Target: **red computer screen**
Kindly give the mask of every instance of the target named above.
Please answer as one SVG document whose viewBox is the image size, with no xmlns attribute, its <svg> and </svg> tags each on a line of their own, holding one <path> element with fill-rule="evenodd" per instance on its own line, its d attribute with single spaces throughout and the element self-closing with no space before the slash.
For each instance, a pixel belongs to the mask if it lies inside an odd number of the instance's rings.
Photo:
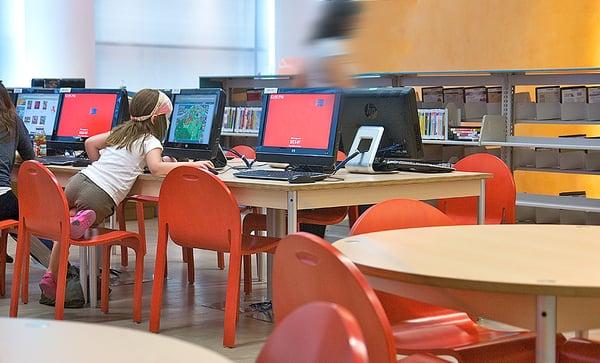
<svg viewBox="0 0 600 363">
<path fill-rule="evenodd" d="M 335 94 L 275 94 L 270 95 L 264 130 L 263 147 L 280 147 L 322 149 L 328 149 L 330 136 L 330 130 L 333 117 Z"/>
<path fill-rule="evenodd" d="M 88 137 L 111 130 L 117 96 L 116 94 L 102 94 L 66 93 L 62 103 L 57 133 L 56 135 L 60 137 Z"/>
</svg>

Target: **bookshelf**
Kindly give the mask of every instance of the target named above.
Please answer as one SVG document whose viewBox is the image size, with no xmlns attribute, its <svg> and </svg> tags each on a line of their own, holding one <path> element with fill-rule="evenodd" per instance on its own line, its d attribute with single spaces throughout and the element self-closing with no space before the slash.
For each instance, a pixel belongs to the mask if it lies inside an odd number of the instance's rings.
<svg viewBox="0 0 600 363">
<path fill-rule="evenodd" d="M 449 112 L 448 129 L 456 127 L 480 129 L 480 140 L 453 140 L 449 131 L 449 137 L 434 139 L 424 138 L 426 160 L 452 160 L 476 152 L 488 152 L 500 156 L 515 171 L 518 192 L 517 203 L 520 209 L 540 210 L 556 212 L 569 211 L 576 213 L 600 213 L 600 186 L 590 185 L 589 178 L 593 177 L 600 181 L 600 171 L 562 168 L 558 165 L 549 168 L 519 165 L 525 153 L 530 159 L 553 150 L 561 157 L 567 153 L 585 153 L 586 160 L 600 159 L 600 139 L 581 137 L 558 137 L 571 134 L 584 134 L 588 136 L 600 136 L 600 119 L 588 119 L 600 114 L 600 106 L 587 106 L 586 111 L 579 106 L 564 106 L 571 114 L 568 120 L 561 120 L 561 115 L 551 119 L 542 119 L 536 114 L 537 108 L 544 108 L 531 101 L 523 103 L 523 97 L 532 87 L 550 85 L 600 85 L 600 68 L 576 68 L 571 69 L 490 70 L 431 72 L 379 73 L 360 74 L 354 77 L 359 87 L 411 86 L 419 91 L 424 87 L 468 87 L 481 86 L 501 88 L 501 99 L 493 105 L 453 105 L 462 115 L 452 117 L 453 110 Z M 253 106 L 246 102 L 236 102 L 234 94 L 241 89 L 260 90 L 266 87 L 291 87 L 293 79 L 288 76 L 243 77 L 200 77 L 200 87 L 222 87 L 228 95 L 228 106 Z M 587 193 L 585 197 L 562 196 L 555 192 L 544 189 L 542 175 L 551 175 L 561 178 L 566 192 L 572 192 L 574 188 Z M 224 143 L 243 143 L 254 145 L 257 136 L 233 131 L 225 131 L 223 135 Z M 453 108 L 447 104 L 420 104 L 419 108 Z M 558 105 L 554 112 L 562 110 Z"/>
</svg>

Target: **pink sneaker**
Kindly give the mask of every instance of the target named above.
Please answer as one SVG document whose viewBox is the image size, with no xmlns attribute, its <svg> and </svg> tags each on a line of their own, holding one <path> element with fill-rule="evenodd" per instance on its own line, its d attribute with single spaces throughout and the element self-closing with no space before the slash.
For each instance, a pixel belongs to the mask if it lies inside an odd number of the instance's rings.
<svg viewBox="0 0 600 363">
<path fill-rule="evenodd" d="M 56 282 L 52 273 L 48 271 L 43 276 L 39 283 L 39 286 L 43 294 L 48 298 L 52 300 L 55 300 L 56 296 L 56 292 L 57 286 Z"/>
<path fill-rule="evenodd" d="M 80 239 L 85 233 L 87 229 L 91 227 L 94 223 L 96 219 L 96 213 L 92 210 L 84 210 L 76 212 L 76 215 L 70 218 L 71 228 L 71 239 Z"/>
</svg>

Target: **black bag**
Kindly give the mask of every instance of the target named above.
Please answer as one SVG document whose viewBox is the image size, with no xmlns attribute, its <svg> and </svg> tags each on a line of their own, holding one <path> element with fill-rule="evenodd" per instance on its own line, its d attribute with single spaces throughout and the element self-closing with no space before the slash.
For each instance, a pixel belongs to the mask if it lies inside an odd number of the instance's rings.
<svg viewBox="0 0 600 363">
<path fill-rule="evenodd" d="M 83 290 L 81 286 L 80 279 L 80 274 L 79 267 L 69 264 L 68 266 L 66 283 L 65 300 L 64 308 L 80 308 L 84 307 L 85 303 L 84 295 Z M 47 297 L 42 293 L 39 303 L 45 305 L 54 306 L 56 301 Z"/>
</svg>

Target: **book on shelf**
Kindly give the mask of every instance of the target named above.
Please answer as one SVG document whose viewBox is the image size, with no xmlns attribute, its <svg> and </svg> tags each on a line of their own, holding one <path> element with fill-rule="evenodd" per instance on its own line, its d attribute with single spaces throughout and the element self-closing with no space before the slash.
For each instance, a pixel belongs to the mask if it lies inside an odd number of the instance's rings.
<svg viewBox="0 0 600 363">
<path fill-rule="evenodd" d="M 447 109 L 419 109 L 418 113 L 421 131 L 421 135 L 423 139 L 443 140 L 447 139 L 448 117 Z"/>
<path fill-rule="evenodd" d="M 481 129 L 479 128 L 474 128 L 463 127 L 459 128 L 451 128 L 449 133 L 450 139 L 460 141 L 479 141 L 480 137 Z"/>
<path fill-rule="evenodd" d="M 225 107 L 222 130 L 224 132 L 231 132 L 255 134 L 258 132 L 262 110 L 262 107 Z"/>
</svg>

